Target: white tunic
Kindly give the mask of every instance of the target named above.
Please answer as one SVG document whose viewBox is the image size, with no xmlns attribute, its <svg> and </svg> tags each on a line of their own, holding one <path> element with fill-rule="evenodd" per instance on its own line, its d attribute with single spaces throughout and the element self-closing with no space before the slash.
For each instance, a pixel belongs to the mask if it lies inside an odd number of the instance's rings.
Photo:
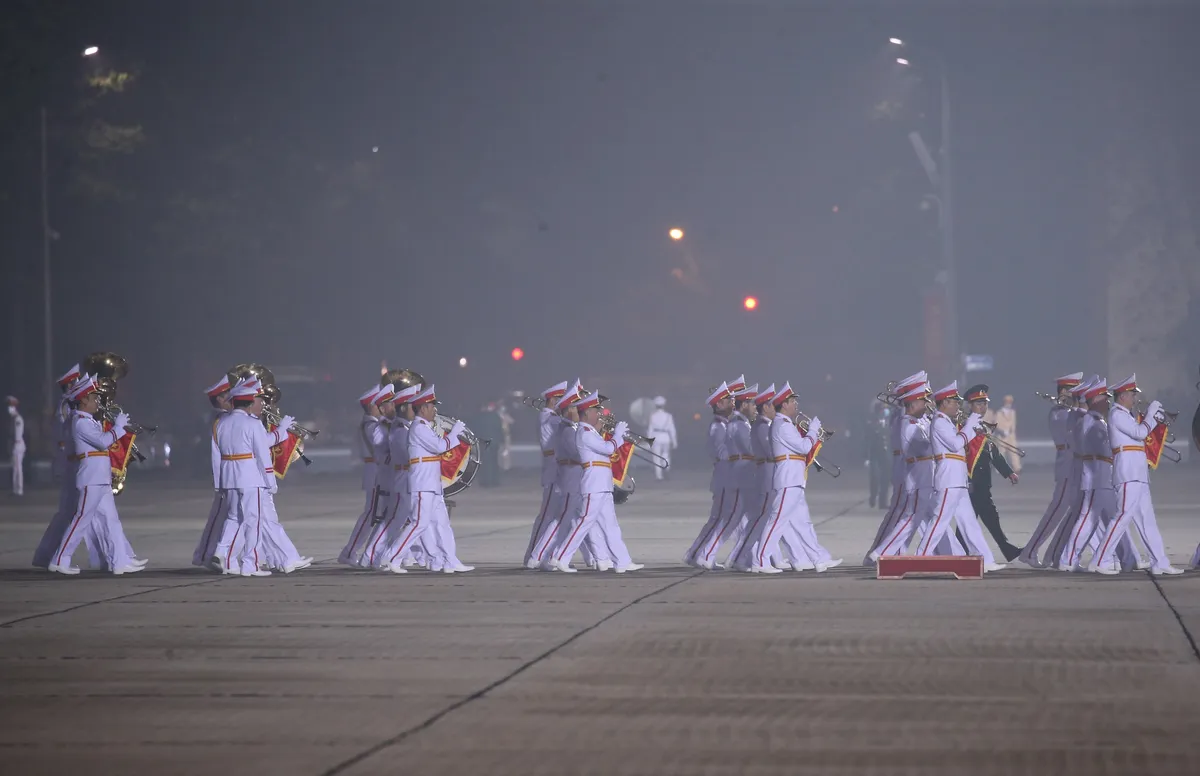
<svg viewBox="0 0 1200 776">
<path fill-rule="evenodd" d="M 774 463 L 771 442 L 771 428 L 774 422 L 764 415 L 759 415 L 751 429 L 751 441 L 754 454 L 756 458 L 757 480 L 756 491 L 762 493 L 770 493 L 773 488 Z"/>
<path fill-rule="evenodd" d="M 805 487 L 807 472 L 806 456 L 812 449 L 817 439 L 819 425 L 815 423 L 810 424 L 808 436 L 802 436 L 792 420 L 785 416 L 779 416 L 771 423 L 771 442 L 774 467 L 772 487 L 775 491 L 790 487 Z"/>
<path fill-rule="evenodd" d="M 905 416 L 901 426 L 901 457 L 905 465 L 904 491 L 910 493 L 934 487 L 935 464 L 929 426 L 916 417 Z"/>
<path fill-rule="evenodd" d="M 729 479 L 730 470 L 728 458 L 729 452 L 727 441 L 727 420 L 719 416 L 714 416 L 710 424 L 707 439 L 707 450 L 713 462 L 713 471 L 710 480 L 710 491 L 716 495 L 729 485 Z"/>
<path fill-rule="evenodd" d="M 1060 405 L 1054 405 L 1049 412 L 1048 420 L 1050 433 L 1056 449 L 1055 468 L 1055 480 L 1062 480 L 1069 479 L 1071 475 L 1073 457 L 1069 442 L 1067 423 L 1071 413 L 1069 409 Z"/>
<path fill-rule="evenodd" d="M 1111 447 L 1107 421 L 1103 415 L 1094 411 L 1089 411 L 1082 422 L 1082 444 L 1081 451 L 1084 456 L 1085 478 L 1088 489 L 1111 489 L 1113 485 L 1113 469 Z"/>
<path fill-rule="evenodd" d="M 376 448 L 383 440 L 387 433 L 387 427 L 380 424 L 380 419 L 364 413 L 359 430 L 359 439 L 362 443 L 360 452 L 363 459 L 362 490 L 371 491 L 376 487 L 377 473 L 377 468 L 380 464 L 376 459 Z"/>
<path fill-rule="evenodd" d="M 556 484 L 564 494 L 579 494 L 583 471 L 580 465 L 579 453 L 575 441 L 576 425 L 564 419 L 560 419 L 560 423 L 556 437 L 556 455 L 557 473 Z"/>
<path fill-rule="evenodd" d="M 75 485 L 80 488 L 93 485 L 112 485 L 112 473 L 108 450 L 120 437 L 116 428 L 104 432 L 101 422 L 88 413 L 77 410 L 73 415 L 72 428 L 72 455 L 75 465 Z"/>
<path fill-rule="evenodd" d="M 1144 447 L 1144 441 L 1153 429 L 1150 419 L 1139 423 L 1129 410 L 1115 403 L 1110 410 L 1108 421 L 1108 429 L 1110 437 L 1110 453 L 1113 459 L 1113 483 L 1116 488 L 1127 482 L 1149 482 L 1149 470 Z"/>
<path fill-rule="evenodd" d="M 733 487 L 749 490 L 757 490 L 756 470 L 751 439 L 751 428 L 748 419 L 741 413 L 734 411 L 727 426 L 727 444 L 730 469 L 730 483 Z"/>
<path fill-rule="evenodd" d="M 458 441 L 440 435 L 430 422 L 419 416 L 410 423 L 408 438 L 408 487 L 410 493 L 429 492 L 439 495 L 443 493 L 441 470 L 442 455 L 457 446 Z"/>
<path fill-rule="evenodd" d="M 610 457 L 618 449 L 613 441 L 605 440 L 595 428 L 581 421 L 575 429 L 575 445 L 578 450 L 582 471 L 580 494 L 612 493 L 614 485 Z"/>
<path fill-rule="evenodd" d="M 391 467 L 392 480 L 390 489 L 393 494 L 404 494 L 408 492 L 408 477 L 409 473 L 408 450 L 409 422 L 399 417 L 392 422 L 388 437 L 389 455 L 392 462 Z"/>
<path fill-rule="evenodd" d="M 257 488 L 273 488 L 274 472 L 270 449 L 270 438 L 260 420 L 250 415 L 243 409 L 233 409 L 216 426 L 217 444 L 220 452 L 219 487 L 225 490 L 233 489 L 246 490 Z"/>
<path fill-rule="evenodd" d="M 648 435 L 658 441 L 669 442 L 670 447 L 675 447 L 677 443 L 676 427 L 672 415 L 664 409 L 658 408 L 650 415 L 648 426 Z"/>
<path fill-rule="evenodd" d="M 541 472 L 541 484 L 543 488 L 553 486 L 556 482 L 558 476 L 557 453 L 555 447 L 558 437 L 561 419 L 556 413 L 549 409 L 544 408 L 539 411 L 538 423 L 540 448 L 542 453 Z"/>
<path fill-rule="evenodd" d="M 934 477 L 934 488 L 939 491 L 951 488 L 967 488 L 968 481 L 965 452 L 967 444 L 976 436 L 975 429 L 981 421 L 980 415 L 974 414 L 970 415 L 962 431 L 957 430 L 954 421 L 944 413 L 939 411 L 935 415 L 930 424 L 930 435 L 936 466 Z"/>
</svg>

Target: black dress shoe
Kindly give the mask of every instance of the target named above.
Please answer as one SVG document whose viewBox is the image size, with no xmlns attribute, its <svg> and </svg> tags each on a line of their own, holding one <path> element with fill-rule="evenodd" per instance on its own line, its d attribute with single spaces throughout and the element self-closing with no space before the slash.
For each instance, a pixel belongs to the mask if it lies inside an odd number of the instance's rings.
<svg viewBox="0 0 1200 776">
<path fill-rule="evenodd" d="M 1001 549 L 1007 561 L 1011 562 L 1019 556 L 1021 552 L 1021 548 L 1018 548 L 1011 544 L 1009 544 L 1002 548 Z"/>
</svg>

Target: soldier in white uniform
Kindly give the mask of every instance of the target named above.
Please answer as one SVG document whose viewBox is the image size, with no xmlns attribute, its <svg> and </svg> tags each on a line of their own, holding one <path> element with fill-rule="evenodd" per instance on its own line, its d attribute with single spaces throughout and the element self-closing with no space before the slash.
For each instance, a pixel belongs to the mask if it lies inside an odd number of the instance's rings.
<svg viewBox="0 0 1200 776">
<path fill-rule="evenodd" d="M 1070 473 L 1068 481 L 1068 489 L 1072 497 L 1065 516 L 1054 533 L 1043 559 L 1043 567 L 1067 571 L 1071 568 L 1061 568 L 1058 561 L 1066 552 L 1066 548 L 1070 541 L 1071 533 L 1078 517 L 1083 511 L 1085 491 L 1080 487 L 1084 476 L 1084 461 L 1079 446 L 1079 435 L 1083 420 L 1087 413 L 1086 402 L 1084 398 L 1085 391 L 1101 379 L 1097 374 L 1070 389 L 1072 405 L 1066 420 L 1066 428 L 1067 444 L 1070 451 Z"/>
<path fill-rule="evenodd" d="M 100 422 L 93 417 L 100 407 L 96 382 L 89 378 L 76 383 L 67 396 L 76 408 L 72 417 L 71 456 L 75 463 L 75 483 L 78 494 L 76 507 L 63 538 L 55 552 L 48 567 L 50 571 L 70 575 L 79 574 L 79 568 L 71 565 L 71 557 L 85 535 L 98 550 L 106 567 L 117 575 L 137 572 L 144 568 L 146 562 L 137 560 L 130 551 L 117 514 L 113 495 L 109 448 L 124 435 L 129 416 L 122 413 L 116 417 L 111 430 L 104 431 Z"/>
<path fill-rule="evenodd" d="M 718 540 L 718 554 L 720 544 L 732 541 L 732 548 L 725 565 L 733 564 L 746 540 L 751 523 L 755 521 L 760 513 L 759 502 L 760 488 L 750 426 L 756 418 L 757 407 L 758 385 L 754 384 L 743 389 L 734 396 L 735 407 L 726 431 L 731 455 L 731 476 L 738 489 L 738 507 Z"/>
<path fill-rule="evenodd" d="M 411 496 L 409 482 L 409 431 L 415 416 L 411 402 L 422 390 L 420 383 L 398 390 L 392 400 L 396 413 L 388 436 L 389 453 L 392 461 L 392 480 L 389 487 L 393 494 L 384 522 L 377 527 L 371 538 L 368 555 L 363 565 L 368 565 L 382 571 L 405 573 L 405 565 L 415 565 L 419 550 L 421 560 L 425 560 L 424 546 L 418 542 L 410 542 L 401 549 L 405 525 L 408 521 Z"/>
<path fill-rule="evenodd" d="M 1042 563 L 1038 558 L 1038 551 L 1043 544 L 1054 536 L 1068 512 L 1073 495 L 1070 491 L 1070 479 L 1072 471 L 1072 454 L 1067 436 L 1067 424 L 1072 400 L 1071 389 L 1083 383 L 1083 372 L 1076 372 L 1056 379 L 1057 402 L 1050 409 L 1048 419 L 1050 433 L 1056 449 L 1055 472 L 1055 488 L 1050 502 L 1042 518 L 1017 559 L 1021 562 L 1034 567 L 1041 567 Z M 1055 560 L 1048 556 L 1047 564 Z"/>
<path fill-rule="evenodd" d="M 795 421 L 799 413 L 798 398 L 788 382 L 784 384 L 773 400 L 778 415 L 771 425 L 771 447 L 774 466 L 772 499 L 767 511 L 762 538 L 756 544 L 752 572 L 769 574 L 781 572 L 770 562 L 777 552 L 781 538 L 789 537 L 800 546 L 790 547 L 792 554 L 798 559 L 803 558 L 820 572 L 841 565 L 842 559 L 833 559 L 821 545 L 812 524 L 805 496 L 807 473 L 807 457 L 819 439 L 821 424 L 819 418 L 810 419 L 807 435 L 801 435 Z"/>
<path fill-rule="evenodd" d="M 612 557 L 616 572 L 623 573 L 644 568 L 641 564 L 633 563 L 622 537 L 615 515 L 611 456 L 623 445 L 628 427 L 624 421 L 616 423 L 611 440 L 605 440 L 594 425 L 599 421 L 601 400 L 598 393 L 593 393 L 575 403 L 580 419 L 575 429 L 575 443 L 582 471 L 579 505 L 571 521 L 561 527 L 562 543 L 555 552 L 551 567 L 560 572 L 573 573 L 577 571 L 568 564 L 592 529 L 598 530 Z"/>
<path fill-rule="evenodd" d="M 758 538 L 772 488 L 769 477 L 774 467 L 770 447 L 770 427 L 775 415 L 773 400 L 776 387 L 772 384 L 764 390 L 758 392 L 755 400 L 755 417 L 750 429 L 750 445 L 753 457 L 754 473 L 753 483 L 746 499 L 750 521 L 740 541 L 732 547 L 729 558 L 730 569 L 740 571 L 749 571 L 751 567 L 751 549 L 754 542 Z"/>
<path fill-rule="evenodd" d="M 214 495 L 207 521 L 192 556 L 192 565 L 201 567 L 208 566 L 217 571 L 221 570 L 211 564 L 224 522 L 225 514 L 224 492 L 219 487 L 220 463 L 220 454 L 216 439 L 216 428 L 220 421 L 231 409 L 229 398 L 230 385 L 228 375 L 224 376 L 205 391 L 213 410 L 213 414 L 210 424 L 210 432 L 211 466 L 213 475 Z"/>
<path fill-rule="evenodd" d="M 264 512 L 263 495 L 277 492 L 278 486 L 270 451 L 271 439 L 257 416 L 263 410 L 262 387 L 257 379 L 243 377 L 231 390 L 232 411 L 217 424 L 217 443 L 221 459 L 219 485 L 225 493 L 226 517 L 213 562 L 224 573 L 258 577 L 271 575 L 261 548 Z"/>
<path fill-rule="evenodd" d="M 363 466 L 361 486 L 365 496 L 364 508 L 357 519 L 347 542 L 339 554 L 338 562 L 346 565 L 359 566 L 372 531 L 371 526 L 378 508 L 379 493 L 376 484 L 377 467 L 375 455 L 375 447 L 385 433 L 379 422 L 381 414 L 374 401 L 381 390 L 381 386 L 373 386 L 358 399 L 363 412 L 359 427 L 357 441 L 361 446 L 361 455 Z"/>
<path fill-rule="evenodd" d="M 432 570 L 447 573 L 470 571 L 473 567 L 463 565 L 456 555 L 456 545 L 445 505 L 441 473 L 442 456 L 460 443 L 459 437 L 466 428 L 460 420 L 456 422 L 447 436 L 441 436 L 433 425 L 437 403 L 435 386 L 431 384 L 411 400 L 416 416 L 410 425 L 408 436 L 408 483 L 410 502 L 408 521 L 395 550 L 401 558 L 409 546 L 418 541 L 423 542 Z"/>
<path fill-rule="evenodd" d="M 900 457 L 905 472 L 901 487 L 904 492 L 903 509 L 894 527 L 868 555 L 868 562 L 875 563 L 879 557 L 904 554 L 916 529 L 927 529 L 919 523 L 933 499 L 935 463 L 927 414 L 928 406 L 926 401 L 933 389 L 926 382 L 898 398 L 905 408 L 905 413 L 901 418 Z"/>
<path fill-rule="evenodd" d="M 540 394 L 545 403 L 538 413 L 538 425 L 541 456 L 541 482 L 542 490 L 541 507 L 532 527 L 530 536 L 522 563 L 528 568 L 533 561 L 534 548 L 542 534 L 548 521 L 553 521 L 552 507 L 555 500 L 558 469 L 555 445 L 562 419 L 555 408 L 556 403 L 567 393 L 568 383 L 564 381 L 551 386 Z"/>
<path fill-rule="evenodd" d="M 1090 548 L 1093 554 L 1098 550 L 1100 538 L 1116 515 L 1116 496 L 1113 488 L 1112 465 L 1107 419 L 1110 403 L 1106 380 L 1100 379 L 1086 387 L 1084 395 L 1090 409 L 1080 422 L 1072 448 L 1082 456 L 1083 470 L 1080 486 L 1083 493 L 1083 506 L 1058 562 L 1058 569 L 1066 571 L 1078 570 L 1083 550 Z M 1141 564 L 1127 531 L 1121 536 L 1117 557 L 1128 570 L 1136 570 Z"/>
<path fill-rule="evenodd" d="M 11 395 L 6 397 L 7 409 L 12 427 L 11 459 L 12 493 L 16 496 L 23 496 L 24 491 L 23 460 L 25 456 L 26 446 L 24 435 L 24 420 L 18 409 L 19 402 L 17 398 Z"/>
<path fill-rule="evenodd" d="M 60 492 L 57 510 L 49 523 L 35 551 L 32 566 L 45 569 L 49 566 L 54 551 L 59 545 L 75 511 L 77 495 L 74 479 L 74 466 L 67 458 L 67 446 L 69 441 L 72 410 L 67 395 L 70 387 L 81 378 L 79 363 L 75 364 L 56 380 L 62 394 L 52 425 L 54 448 L 52 462 L 52 479 L 59 484 Z M 93 566 L 99 565 L 99 556 L 89 547 Z"/>
<path fill-rule="evenodd" d="M 1144 441 L 1158 424 L 1162 406 L 1158 401 L 1150 402 L 1144 420 L 1139 422 L 1132 411 L 1139 390 L 1135 374 L 1113 387 L 1114 405 L 1109 412 L 1108 426 L 1113 462 L 1113 483 L 1117 502 L 1115 519 L 1111 521 L 1087 570 L 1103 574 L 1119 573 L 1112 563 L 1120 538 L 1132 522 L 1152 560 L 1150 571 L 1155 575 L 1179 575 L 1184 571 L 1171 565 L 1158 529 L 1151 498 Z"/>
<path fill-rule="evenodd" d="M 899 523 L 902 516 L 908 514 L 912 505 L 908 501 L 910 495 L 906 492 L 905 483 L 907 471 L 901 444 L 902 426 L 909 421 L 904 414 L 896 414 L 891 417 L 889 428 L 889 439 L 892 458 L 891 482 L 893 494 L 892 504 L 883 517 L 863 566 L 875 562 L 870 556 L 871 551 L 878 549 Z M 927 383 L 927 373 L 923 370 L 898 382 L 891 396 L 902 401 L 904 397 Z"/>
<path fill-rule="evenodd" d="M 577 403 L 587 395 L 580 395 L 581 387 L 577 380 L 573 387 L 554 405 L 560 416 L 554 444 L 556 453 L 556 494 L 550 508 L 550 518 L 544 527 L 526 567 L 549 571 L 555 568 L 555 554 L 565 540 L 565 526 L 569 525 L 579 505 L 583 470 L 580 465 L 579 452 L 575 446 L 575 432 L 579 417 Z M 580 547 L 581 551 L 593 540 L 590 532 Z"/>
<path fill-rule="evenodd" d="M 665 409 L 666 399 L 662 396 L 655 396 L 654 401 L 655 409 L 650 416 L 647 428 L 647 435 L 654 440 L 651 447 L 652 452 L 666 460 L 667 467 L 655 467 L 655 476 L 658 481 L 667 476 L 671 458 L 672 451 L 678 447 L 676 427 L 671 413 Z"/>
<path fill-rule="evenodd" d="M 1005 564 L 996 563 L 968 497 L 968 482 L 965 451 L 967 446 L 976 435 L 982 419 L 977 413 L 969 415 L 962 429 L 957 428 L 954 419 L 958 413 L 962 402 L 956 380 L 933 395 L 938 410 L 931 421 L 929 433 L 935 462 L 934 487 L 931 502 L 923 510 L 926 527 L 916 554 L 930 556 L 948 534 L 955 523 L 961 531 L 970 551 L 983 558 L 985 571 L 995 571 L 1005 568 Z"/>
<path fill-rule="evenodd" d="M 733 410 L 733 400 L 727 383 L 723 382 L 710 393 L 707 402 L 713 413 L 708 432 L 706 448 L 713 465 L 713 471 L 710 480 L 710 490 L 712 497 L 709 517 L 683 558 L 686 564 L 699 567 L 703 565 L 703 559 L 698 556 L 698 550 L 709 541 L 719 528 L 726 515 L 736 507 L 735 490 L 731 485 L 729 474 L 730 468 L 727 434 L 728 419 Z"/>
</svg>

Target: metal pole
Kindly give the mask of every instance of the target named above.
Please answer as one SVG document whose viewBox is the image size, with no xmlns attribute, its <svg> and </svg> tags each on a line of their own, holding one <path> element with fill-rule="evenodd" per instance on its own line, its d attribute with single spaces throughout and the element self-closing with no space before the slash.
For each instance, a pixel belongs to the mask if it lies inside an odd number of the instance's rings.
<svg viewBox="0 0 1200 776">
<path fill-rule="evenodd" d="M 54 385 L 52 352 L 53 346 L 52 332 L 51 283 L 51 231 L 49 221 L 48 190 L 48 155 L 47 112 L 45 106 L 41 107 L 41 200 L 43 255 L 44 361 L 44 380 L 43 387 L 44 415 L 48 420 L 54 412 L 53 387 Z"/>
<path fill-rule="evenodd" d="M 957 270 L 953 238 L 953 217 L 954 209 L 952 192 L 951 139 L 951 115 L 949 86 L 945 63 L 939 56 L 939 68 L 941 72 L 941 133 L 940 156 L 941 173 L 940 210 L 942 217 L 942 257 L 946 280 L 946 321 L 947 335 L 946 342 L 951 368 L 948 373 L 961 380 L 963 367 L 958 338 Z"/>
</svg>

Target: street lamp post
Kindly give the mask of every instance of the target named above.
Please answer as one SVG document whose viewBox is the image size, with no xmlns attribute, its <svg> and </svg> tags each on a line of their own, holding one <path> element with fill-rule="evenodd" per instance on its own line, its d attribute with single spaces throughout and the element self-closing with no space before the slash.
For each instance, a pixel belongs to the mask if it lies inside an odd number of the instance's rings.
<svg viewBox="0 0 1200 776">
<path fill-rule="evenodd" d="M 938 160 L 937 190 L 942 271 L 944 272 L 946 309 L 944 315 L 948 373 L 957 379 L 961 376 L 962 362 L 958 339 L 957 265 L 954 247 L 954 211 L 953 188 L 951 102 L 947 70 L 944 59 L 935 52 L 928 52 L 936 64 L 940 78 L 940 116 L 941 132 Z M 892 45 L 908 47 L 903 40 L 893 37 L 888 40 Z M 911 64 L 907 58 L 897 58 L 897 63 L 906 66 Z"/>
</svg>

